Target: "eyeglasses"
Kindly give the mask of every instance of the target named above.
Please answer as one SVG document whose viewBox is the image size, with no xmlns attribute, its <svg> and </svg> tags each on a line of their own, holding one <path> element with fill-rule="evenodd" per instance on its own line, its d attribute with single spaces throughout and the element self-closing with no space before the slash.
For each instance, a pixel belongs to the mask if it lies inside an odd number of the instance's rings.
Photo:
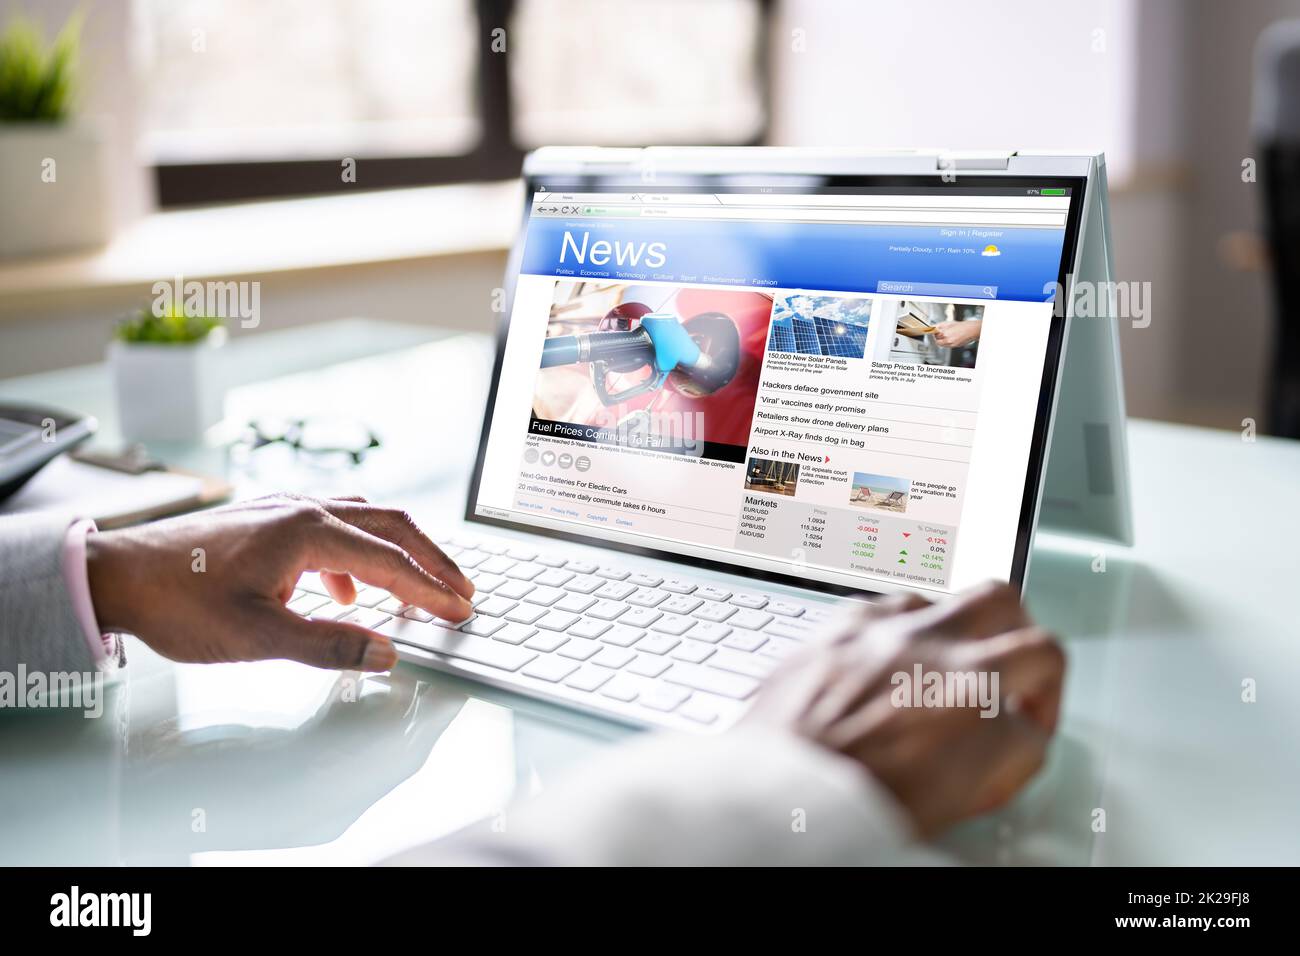
<svg viewBox="0 0 1300 956">
<path fill-rule="evenodd" d="M 247 454 L 272 444 L 283 444 L 321 464 L 327 465 L 333 461 L 342 461 L 355 466 L 360 465 L 370 451 L 381 446 L 380 438 L 370 429 L 357 421 L 342 419 L 282 419 L 268 418 L 251 421 L 240 437 L 232 445 L 232 450 L 241 449 Z"/>
</svg>

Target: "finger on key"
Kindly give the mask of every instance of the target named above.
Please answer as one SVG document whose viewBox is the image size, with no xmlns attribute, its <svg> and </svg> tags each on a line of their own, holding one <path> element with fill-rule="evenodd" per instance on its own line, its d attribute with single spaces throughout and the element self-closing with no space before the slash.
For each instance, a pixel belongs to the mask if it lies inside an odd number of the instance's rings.
<svg viewBox="0 0 1300 956">
<path fill-rule="evenodd" d="M 445 583 L 453 590 L 467 599 L 473 596 L 475 589 L 473 584 L 444 552 L 420 530 L 411 517 L 404 511 L 379 507 L 359 499 L 325 499 L 321 505 L 337 518 L 372 535 L 389 541 L 406 551 L 428 572 Z"/>
<path fill-rule="evenodd" d="M 467 618 L 471 612 L 470 602 L 429 573 L 406 551 L 392 542 L 370 534 L 331 515 L 323 514 L 306 541 L 306 560 L 310 566 L 322 570 L 347 574 L 367 583 L 387 590 L 400 600 L 424 609 L 441 618 L 457 621 Z"/>
</svg>

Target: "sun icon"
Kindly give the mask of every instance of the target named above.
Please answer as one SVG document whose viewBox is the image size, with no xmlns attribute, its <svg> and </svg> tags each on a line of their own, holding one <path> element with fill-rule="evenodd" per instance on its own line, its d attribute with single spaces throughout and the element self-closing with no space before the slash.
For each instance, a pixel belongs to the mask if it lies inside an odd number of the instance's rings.
<svg viewBox="0 0 1300 956">
<path fill-rule="evenodd" d="M 996 245 L 989 244 L 982 251 L 981 255 L 987 257 L 993 257 L 1000 256 L 1001 252 Z"/>
</svg>

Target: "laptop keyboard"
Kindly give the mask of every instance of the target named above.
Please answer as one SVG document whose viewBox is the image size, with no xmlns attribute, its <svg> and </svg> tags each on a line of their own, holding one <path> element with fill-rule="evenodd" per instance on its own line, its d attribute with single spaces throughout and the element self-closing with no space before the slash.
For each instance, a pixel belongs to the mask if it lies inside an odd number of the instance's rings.
<svg viewBox="0 0 1300 956">
<path fill-rule="evenodd" d="M 345 606 L 332 601 L 316 573 L 303 574 L 288 607 L 303 616 L 352 622 L 390 637 L 406 659 L 626 721 L 699 730 L 723 729 L 742 714 L 763 680 L 786 657 L 827 632 L 836 612 L 834 605 L 801 602 L 755 590 L 733 591 L 713 584 L 614 563 L 601 564 L 540 551 L 516 542 L 463 536 L 439 543 L 476 585 L 471 618 L 457 622 L 441 620 L 374 587 L 360 586 L 355 604 Z"/>
</svg>

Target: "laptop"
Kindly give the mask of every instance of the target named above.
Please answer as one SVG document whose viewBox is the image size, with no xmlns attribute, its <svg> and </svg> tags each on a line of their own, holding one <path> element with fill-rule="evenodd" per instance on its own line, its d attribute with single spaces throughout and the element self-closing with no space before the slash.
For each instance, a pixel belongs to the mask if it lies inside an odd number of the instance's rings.
<svg viewBox="0 0 1300 956">
<path fill-rule="evenodd" d="M 475 615 L 463 622 L 438 621 L 421 610 L 381 602 L 366 623 L 393 638 L 403 659 L 623 722 L 708 732 L 726 728 L 745 712 L 767 675 L 792 654 L 831 635 L 847 608 L 883 595 L 912 592 L 936 599 L 990 579 L 1023 584 L 1038 518 L 1068 329 L 1068 303 L 1088 234 L 1103 247 L 1094 273 L 1107 276 L 1104 161 L 1098 156 L 886 154 L 759 149 L 553 149 L 541 149 L 526 160 L 524 222 L 508 268 L 505 308 L 463 532 L 442 544 L 476 584 Z M 1125 460 L 1111 322 L 1079 323 L 1079 335 L 1105 336 L 1083 378 L 1109 382 L 1101 407 L 1076 414 L 1069 440 L 1116 472 Z M 1076 525 L 1089 513 L 1124 538 L 1127 504 L 1088 502 L 1088 489 L 1065 489 Z M 1111 497 L 1126 484 L 1121 475 L 1100 490 Z"/>
</svg>

